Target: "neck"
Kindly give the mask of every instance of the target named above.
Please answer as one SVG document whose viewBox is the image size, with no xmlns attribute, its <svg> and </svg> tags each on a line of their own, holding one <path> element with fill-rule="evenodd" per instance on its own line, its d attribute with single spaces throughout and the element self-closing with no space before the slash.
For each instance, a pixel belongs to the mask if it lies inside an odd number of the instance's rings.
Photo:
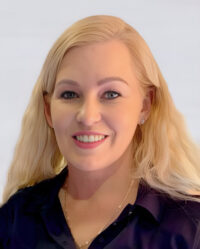
<svg viewBox="0 0 200 249">
<path fill-rule="evenodd" d="M 69 164 L 68 167 L 68 176 L 66 180 L 67 190 L 68 194 L 72 200 L 80 201 L 83 200 L 88 203 L 102 203 L 102 200 L 105 200 L 105 202 L 110 201 L 110 197 L 112 196 L 112 200 L 121 198 L 127 190 L 130 184 L 132 176 L 130 160 L 126 162 L 119 162 L 110 166 L 106 168 L 94 171 L 84 171 L 76 168 Z M 138 185 L 138 181 L 135 180 L 133 186 L 136 192 Z"/>
</svg>

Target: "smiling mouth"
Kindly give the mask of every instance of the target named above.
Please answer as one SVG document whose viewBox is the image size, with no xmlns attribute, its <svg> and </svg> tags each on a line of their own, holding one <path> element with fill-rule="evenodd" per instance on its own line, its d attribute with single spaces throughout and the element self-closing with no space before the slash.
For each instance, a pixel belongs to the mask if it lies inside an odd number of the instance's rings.
<svg viewBox="0 0 200 249">
<path fill-rule="evenodd" d="M 93 143 L 98 142 L 105 139 L 105 138 L 109 136 L 107 135 L 88 135 L 90 136 L 86 135 L 83 135 L 79 136 L 73 136 L 74 139 L 80 142 L 85 143 Z"/>
</svg>

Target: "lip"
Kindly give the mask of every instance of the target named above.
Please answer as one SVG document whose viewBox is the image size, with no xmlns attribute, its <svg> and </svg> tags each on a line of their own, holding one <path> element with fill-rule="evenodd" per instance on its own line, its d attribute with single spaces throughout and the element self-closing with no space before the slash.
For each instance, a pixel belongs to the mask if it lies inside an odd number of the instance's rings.
<svg viewBox="0 0 200 249">
<path fill-rule="evenodd" d="M 74 136 L 87 135 L 98 135 L 109 136 L 107 135 L 102 133 L 91 131 L 78 131 L 80 132 L 75 132 L 77 133 L 73 134 L 73 138 Z"/>
<path fill-rule="evenodd" d="M 73 139 L 75 143 L 79 148 L 86 149 L 91 149 L 96 147 L 103 143 L 108 137 L 107 135 L 105 138 L 99 141 L 86 143 L 84 142 L 82 142 L 73 137 Z"/>
</svg>

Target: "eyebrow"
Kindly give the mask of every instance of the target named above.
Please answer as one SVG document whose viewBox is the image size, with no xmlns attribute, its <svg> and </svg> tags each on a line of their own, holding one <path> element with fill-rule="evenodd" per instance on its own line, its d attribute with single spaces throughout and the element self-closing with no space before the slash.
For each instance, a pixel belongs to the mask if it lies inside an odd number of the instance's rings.
<svg viewBox="0 0 200 249">
<path fill-rule="evenodd" d="M 106 77 L 106 78 L 99 80 L 97 83 L 98 86 L 106 83 L 110 81 L 119 81 L 128 85 L 128 82 L 123 79 L 119 77 Z M 79 86 L 79 83 L 73 80 L 69 79 L 65 79 L 61 80 L 61 81 L 57 83 L 57 87 L 58 85 L 67 84 L 72 85 Z"/>
</svg>

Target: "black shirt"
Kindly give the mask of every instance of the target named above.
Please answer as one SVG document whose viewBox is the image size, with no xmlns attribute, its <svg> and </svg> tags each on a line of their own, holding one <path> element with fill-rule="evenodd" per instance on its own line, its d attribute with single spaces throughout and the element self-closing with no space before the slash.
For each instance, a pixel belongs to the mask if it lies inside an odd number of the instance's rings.
<svg viewBox="0 0 200 249">
<path fill-rule="evenodd" d="M 127 249 L 200 249 L 200 203 L 189 201 L 175 201 L 165 194 L 157 192 L 146 184 L 140 182 L 136 201 L 134 205 L 128 204 L 123 210 L 116 220 L 97 236 L 90 245 L 88 249 L 116 249 L 120 248 Z M 28 187 L 20 190 L 9 199 L 0 209 L 0 249 L 60 249 L 65 248 L 75 249 L 75 243 L 64 216 L 58 196 L 58 193 L 64 182 L 68 172 L 66 167 L 60 174 L 53 178 L 41 182 L 32 187 Z"/>
</svg>

